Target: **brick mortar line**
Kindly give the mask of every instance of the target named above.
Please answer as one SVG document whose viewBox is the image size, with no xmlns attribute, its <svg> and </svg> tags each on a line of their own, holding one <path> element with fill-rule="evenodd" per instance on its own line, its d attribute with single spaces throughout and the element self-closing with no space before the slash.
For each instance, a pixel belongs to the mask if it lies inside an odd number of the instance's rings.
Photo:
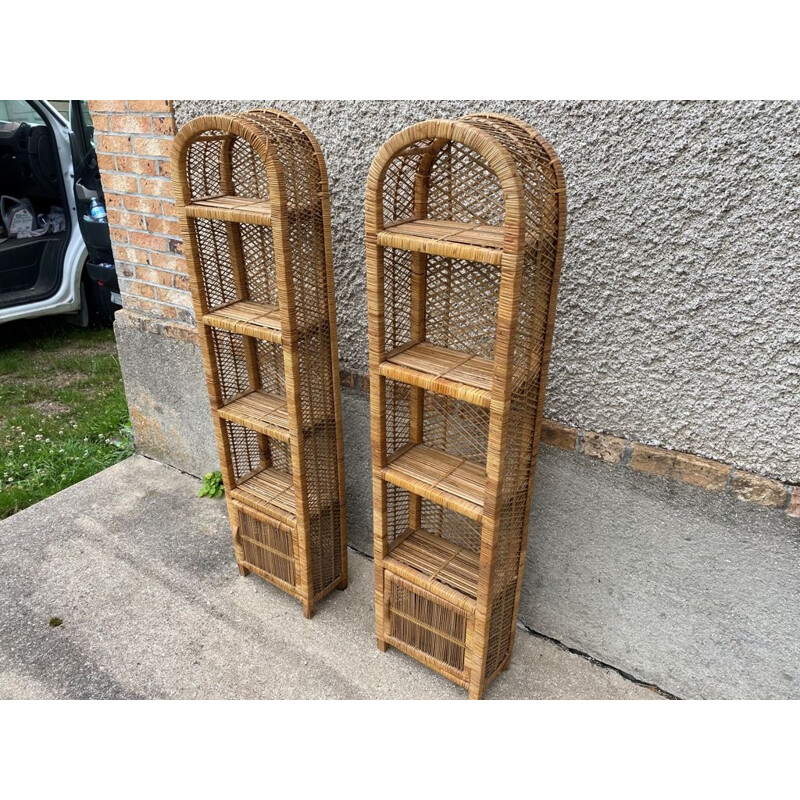
<svg viewBox="0 0 800 800">
<path fill-rule="evenodd" d="M 150 140 L 154 139 L 159 140 L 173 140 L 175 137 L 171 134 L 132 132 L 118 132 L 97 130 L 96 133 L 101 136 L 113 137 L 117 137 L 121 139 L 134 140 Z M 118 151 L 97 150 L 96 152 L 110 155 L 125 154 Z M 128 155 L 137 155 L 131 153 Z"/>
<path fill-rule="evenodd" d="M 98 155 L 104 155 L 113 158 L 117 157 L 152 161 L 160 163 L 167 163 L 171 161 L 171 156 L 147 154 L 130 153 L 110 152 L 98 151 Z M 103 171 L 126 176 L 131 175 L 140 175 L 145 174 L 150 175 L 150 173 L 137 173 L 125 172 L 116 169 L 112 170 L 106 169 Z M 152 175 L 152 177 L 169 177 L 160 175 Z"/>
<path fill-rule="evenodd" d="M 127 178 L 132 177 L 137 179 L 143 177 L 150 179 L 160 179 L 169 180 L 169 177 L 148 172 L 125 172 L 116 170 L 101 170 L 101 175 L 106 174 L 111 174 Z M 125 155 L 122 157 L 140 158 L 143 160 L 157 161 L 160 163 L 167 163 L 171 160 L 168 158 L 161 158 L 153 156 L 135 156 Z M 113 157 L 121 154 L 99 154 L 102 155 L 109 155 Z"/>
<path fill-rule="evenodd" d="M 129 264 L 135 267 L 140 267 L 171 275 L 178 275 L 186 277 L 188 273 L 166 268 L 156 267 L 149 264 L 143 264 L 125 259 L 120 259 L 120 263 Z M 131 276 L 123 276 L 120 277 L 131 279 Z M 146 252 L 152 252 L 151 250 Z"/>
<path fill-rule="evenodd" d="M 167 221 L 173 221 L 180 222 L 177 218 L 172 218 L 166 215 L 135 211 L 126 209 L 120 209 L 116 207 L 110 206 L 109 210 L 116 213 L 136 215 L 144 217 L 146 219 L 153 219 Z M 150 232 L 148 231 L 144 231 L 140 228 L 132 228 L 129 226 L 122 226 L 115 223 L 114 227 L 119 229 L 128 230 L 134 230 L 138 232 Z"/>
<path fill-rule="evenodd" d="M 130 298 L 149 302 L 155 304 L 167 306 L 187 312 L 193 313 L 193 309 L 187 306 L 174 303 L 169 301 L 151 298 L 132 293 L 123 293 L 123 309 L 124 307 L 124 299 L 126 295 Z M 177 289 L 174 287 L 164 287 L 163 285 L 151 284 L 154 286 L 160 286 L 160 288 L 169 288 L 173 291 L 180 291 L 187 294 L 191 294 L 185 290 Z M 174 324 L 174 320 L 164 320 L 164 324 Z M 123 280 L 132 280 L 127 278 L 123 278 Z"/>
<path fill-rule="evenodd" d="M 153 266 L 152 264 L 133 261 L 127 259 L 122 258 L 117 259 L 120 263 L 130 265 L 134 267 L 140 267 L 172 275 L 176 275 L 187 276 L 187 272 L 169 268 Z M 146 251 L 160 254 L 160 251 Z M 122 275 L 121 277 L 130 278 L 131 276 Z"/>
<path fill-rule="evenodd" d="M 178 218 L 173 218 L 167 215 L 154 213 L 136 211 L 128 209 L 109 206 L 109 210 L 115 213 L 123 214 L 127 214 L 144 217 L 146 219 L 154 219 L 168 221 L 175 221 L 179 222 Z M 122 226 L 114 223 L 114 227 L 129 230 L 131 230 L 130 226 Z M 132 229 L 137 230 L 141 232 L 141 229 Z"/>
<path fill-rule="evenodd" d="M 113 227 L 117 230 L 126 232 L 141 233 L 163 238 L 167 238 L 176 241 L 182 241 L 180 235 L 174 235 L 137 228 L 123 227 L 115 224 Z M 151 248 L 138 248 L 140 249 L 151 250 Z M 133 214 L 138 212 L 129 212 Z"/>
<path fill-rule="evenodd" d="M 122 173 L 117 170 L 101 169 L 101 175 L 118 175 L 123 177 L 146 178 L 152 180 L 167 181 L 171 180 L 170 176 L 159 175 L 148 173 Z M 141 158 L 147 160 L 153 160 L 159 158 L 164 161 L 168 161 L 169 157 L 141 156 L 136 156 L 128 154 L 131 157 Z M 114 153 L 109 155 L 126 155 L 124 154 Z M 171 197 L 170 199 L 175 199 Z"/>
<path fill-rule="evenodd" d="M 179 222 L 179 218 L 166 214 L 162 214 L 138 211 L 121 207 L 109 206 L 108 209 L 123 214 L 140 215 L 148 219 L 160 219 L 168 221 L 174 221 Z M 142 199 L 158 199 L 156 198 L 144 196 Z"/>
<path fill-rule="evenodd" d="M 132 276 L 125 276 L 121 276 L 121 280 L 135 284 L 139 284 L 162 288 L 169 288 L 173 291 L 180 291 L 190 295 L 190 290 L 176 287 L 167 287 L 162 284 L 156 283 Z M 170 276 L 177 275 L 184 275 L 186 274 L 169 272 L 163 271 Z M 138 295 L 142 299 L 152 299 Z M 135 294 L 131 292 L 127 292 L 127 294 Z M 187 306 L 187 310 L 193 310 Z M 154 269 L 156 268 L 148 267 L 150 269 Z"/>
<path fill-rule="evenodd" d="M 113 226 L 116 230 L 131 233 L 142 233 L 154 236 L 171 239 L 179 242 L 182 238 L 178 235 L 173 235 L 141 228 L 126 227 L 115 224 Z M 156 214 L 155 219 L 165 219 L 165 221 L 171 221 L 157 215 Z M 149 250 L 153 250 L 150 248 L 138 248 L 140 249 Z M 136 212 L 126 212 L 129 213 L 138 213 Z"/>
<path fill-rule="evenodd" d="M 138 215 L 142 216 L 146 219 L 154 220 L 160 220 L 170 222 L 179 222 L 179 219 L 174 219 L 165 215 L 153 214 L 147 214 L 143 212 L 133 211 L 125 209 L 121 210 L 112 206 L 108 210 L 121 213 Z M 114 223 L 113 227 L 119 230 L 124 230 L 129 232 L 148 233 L 155 235 L 168 235 L 162 233 L 151 231 L 147 229 L 137 228 L 133 228 L 129 226 L 122 226 Z"/>
<path fill-rule="evenodd" d="M 140 215 L 149 218 L 163 219 L 170 221 L 179 221 L 179 217 L 166 214 L 161 214 L 134 210 L 123 207 L 108 206 L 110 209 L 122 213 Z M 107 194 L 123 197 L 137 197 L 141 199 L 162 200 L 160 197 L 149 195 L 133 195 L 125 194 L 109 191 Z"/>
</svg>

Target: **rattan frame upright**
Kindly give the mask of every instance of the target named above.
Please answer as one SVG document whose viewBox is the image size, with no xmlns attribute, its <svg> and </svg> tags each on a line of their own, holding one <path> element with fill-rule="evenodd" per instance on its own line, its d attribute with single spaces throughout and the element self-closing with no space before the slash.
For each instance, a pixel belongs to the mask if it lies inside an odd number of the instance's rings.
<svg viewBox="0 0 800 800">
<path fill-rule="evenodd" d="M 213 115 L 196 118 L 182 127 L 173 144 L 172 177 L 183 239 L 237 563 L 242 576 L 254 572 L 301 601 L 305 617 L 312 617 L 316 603 L 333 589 L 347 586 L 346 524 L 338 353 L 335 317 L 328 184 L 323 155 L 313 135 L 299 121 L 282 112 L 265 108 L 233 116 Z"/>
<path fill-rule="evenodd" d="M 367 182 L 366 233 L 373 481 L 376 635 L 381 651 L 392 645 L 469 690 L 471 698 L 481 698 L 488 683 L 508 667 L 512 653 L 524 560 L 535 462 L 538 447 L 566 219 L 566 198 L 562 167 L 551 146 L 530 126 L 507 116 L 476 113 L 456 121 L 434 120 L 419 123 L 389 138 L 374 159 Z"/>
</svg>

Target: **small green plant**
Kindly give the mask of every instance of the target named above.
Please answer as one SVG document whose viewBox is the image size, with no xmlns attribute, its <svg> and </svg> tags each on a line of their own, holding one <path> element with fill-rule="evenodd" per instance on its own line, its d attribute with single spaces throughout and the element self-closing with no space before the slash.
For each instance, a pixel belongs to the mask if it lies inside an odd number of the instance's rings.
<svg viewBox="0 0 800 800">
<path fill-rule="evenodd" d="M 224 488 L 220 471 L 216 471 L 208 473 L 203 477 L 201 489 L 198 493 L 198 497 L 203 497 L 216 498 L 221 497 L 224 493 Z"/>
</svg>

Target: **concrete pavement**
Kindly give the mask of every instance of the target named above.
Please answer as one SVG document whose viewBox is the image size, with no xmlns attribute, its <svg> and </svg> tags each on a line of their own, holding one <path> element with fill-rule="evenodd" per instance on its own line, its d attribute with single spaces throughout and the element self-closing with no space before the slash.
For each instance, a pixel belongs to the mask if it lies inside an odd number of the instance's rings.
<svg viewBox="0 0 800 800">
<path fill-rule="evenodd" d="M 234 562 L 224 502 L 196 498 L 199 480 L 137 455 L 0 523 L 0 698 L 238 698 L 465 699 L 467 693 L 397 651 L 377 652 L 373 633 L 371 560 L 350 551 L 350 587 L 322 602 L 313 620 L 304 620 L 298 603 L 257 577 L 240 578 Z M 489 688 L 486 699 L 662 699 L 656 692 L 547 641 L 519 631 L 512 667 Z M 50 617 L 63 618 L 62 626 L 50 628 Z"/>
</svg>

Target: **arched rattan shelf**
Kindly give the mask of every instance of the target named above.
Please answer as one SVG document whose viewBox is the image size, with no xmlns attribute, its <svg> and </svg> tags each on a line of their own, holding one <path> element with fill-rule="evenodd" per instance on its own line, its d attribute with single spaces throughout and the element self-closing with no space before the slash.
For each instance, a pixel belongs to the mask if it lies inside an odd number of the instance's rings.
<svg viewBox="0 0 800 800">
<path fill-rule="evenodd" d="M 191 121 L 180 130 L 173 145 L 172 174 L 196 314 L 237 562 L 241 573 L 254 572 L 302 601 L 305 616 L 311 617 L 316 603 L 333 589 L 347 587 L 346 528 L 340 394 L 334 302 L 328 185 L 324 159 L 316 140 L 298 120 L 276 110 L 256 110 L 234 116 L 204 116 Z"/>
<path fill-rule="evenodd" d="M 479 113 L 456 121 L 432 120 L 415 125 L 388 139 L 372 163 L 367 184 L 366 220 L 377 639 L 380 650 L 394 645 L 482 698 L 486 685 L 509 664 L 513 647 L 529 515 L 566 220 L 566 198 L 561 164 L 550 146 L 532 127 L 510 117 Z"/>
</svg>

